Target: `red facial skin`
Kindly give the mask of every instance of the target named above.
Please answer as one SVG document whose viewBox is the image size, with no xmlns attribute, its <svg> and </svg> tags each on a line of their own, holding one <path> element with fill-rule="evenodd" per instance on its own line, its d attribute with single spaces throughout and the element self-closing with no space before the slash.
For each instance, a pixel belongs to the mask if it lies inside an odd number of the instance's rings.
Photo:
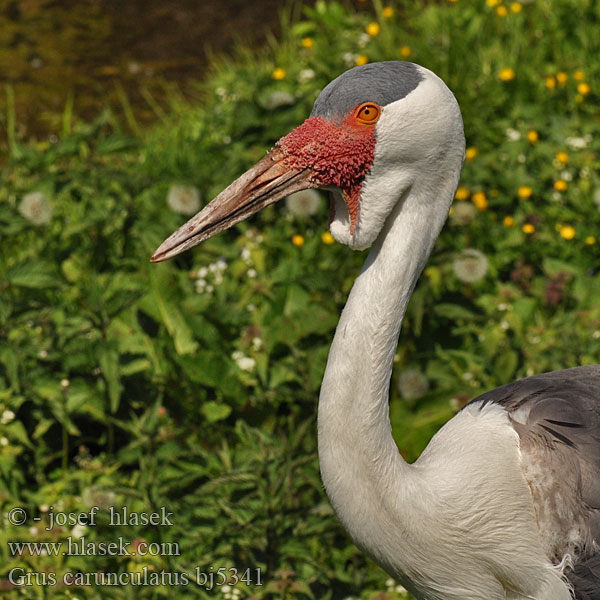
<svg viewBox="0 0 600 600">
<path fill-rule="evenodd" d="M 284 164 L 293 169 L 309 168 L 313 173 L 313 180 L 321 186 L 336 186 L 341 190 L 349 212 L 350 220 L 350 234 L 353 235 L 358 215 L 360 193 L 363 180 L 373 161 L 375 141 L 374 126 L 358 124 L 351 111 L 341 123 L 337 124 L 319 117 L 311 117 L 298 127 L 277 142 L 276 146 L 285 153 Z"/>
</svg>

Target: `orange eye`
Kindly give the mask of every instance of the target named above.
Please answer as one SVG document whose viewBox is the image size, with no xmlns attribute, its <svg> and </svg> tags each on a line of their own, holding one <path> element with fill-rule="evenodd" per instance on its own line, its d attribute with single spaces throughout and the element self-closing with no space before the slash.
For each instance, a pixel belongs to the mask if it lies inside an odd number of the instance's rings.
<svg viewBox="0 0 600 600">
<path fill-rule="evenodd" d="M 355 112 L 355 119 L 357 123 L 365 125 L 371 125 L 375 123 L 378 119 L 381 111 L 379 106 L 376 104 L 371 102 L 367 102 L 362 104 L 358 106 Z"/>
</svg>

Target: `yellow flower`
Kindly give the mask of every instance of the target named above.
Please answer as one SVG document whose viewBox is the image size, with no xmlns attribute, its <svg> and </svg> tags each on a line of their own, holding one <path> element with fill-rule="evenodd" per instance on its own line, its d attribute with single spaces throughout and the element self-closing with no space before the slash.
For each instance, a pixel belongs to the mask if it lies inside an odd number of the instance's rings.
<svg viewBox="0 0 600 600">
<path fill-rule="evenodd" d="M 573 227 L 569 225 L 566 225 L 561 227 L 559 232 L 562 238 L 569 240 L 573 239 L 575 235 L 575 231 Z"/>
<path fill-rule="evenodd" d="M 329 245 L 333 244 L 335 240 L 329 231 L 326 231 L 321 234 L 321 239 L 324 244 Z"/>
<path fill-rule="evenodd" d="M 382 16 L 387 19 L 391 18 L 393 16 L 393 12 L 394 12 L 392 7 L 387 6 L 382 9 Z"/>
<path fill-rule="evenodd" d="M 313 47 L 314 43 L 314 42 L 313 38 L 309 37 L 306 37 L 302 38 L 301 43 L 302 47 L 308 49 Z"/>
<path fill-rule="evenodd" d="M 401 46 L 399 51 L 401 56 L 406 58 L 406 57 L 410 56 L 411 51 L 409 46 L 403 45 L 405 46 Z"/>
<path fill-rule="evenodd" d="M 496 12 L 497 16 L 502 17 L 506 17 L 508 11 L 507 11 L 506 7 L 501 5 L 496 8 Z"/>
<path fill-rule="evenodd" d="M 512 4 L 511 2 L 510 8 L 513 13 L 519 13 L 522 11 L 522 7 L 521 3 L 517 2 L 513 2 Z"/>
<path fill-rule="evenodd" d="M 495 7 L 499 4 L 501 0 L 486 0 L 486 2 L 487 6 L 491 7 Z"/>
<path fill-rule="evenodd" d="M 519 186 L 517 193 L 520 199 L 526 199 L 530 197 L 532 193 L 532 191 L 531 187 L 527 186 Z"/>
<path fill-rule="evenodd" d="M 596 241 L 594 236 L 587 236 L 584 241 L 586 245 L 593 245 L 595 242 Z"/>
<path fill-rule="evenodd" d="M 460 186 L 462 187 L 458 187 L 455 194 L 455 198 L 458 200 L 465 200 L 469 197 L 470 193 L 468 189 L 464 187 Z"/>
<path fill-rule="evenodd" d="M 554 182 L 554 189 L 558 191 L 565 191 L 567 188 L 567 183 L 564 179 L 559 179 Z"/>
<path fill-rule="evenodd" d="M 556 86 L 556 81 L 554 77 L 552 76 L 548 76 L 550 77 L 546 77 L 545 82 L 546 87 L 549 89 L 554 89 Z"/>
<path fill-rule="evenodd" d="M 470 147 L 465 150 L 465 159 L 469 161 L 473 159 L 474 159 L 478 152 L 476 148 L 474 147 Z"/>
<path fill-rule="evenodd" d="M 556 153 L 555 158 L 556 160 L 564 165 L 568 162 L 569 158 L 567 153 L 563 151 L 560 151 Z"/>
<path fill-rule="evenodd" d="M 379 33 L 380 32 L 380 28 L 379 24 L 375 22 L 371 22 L 366 26 L 365 30 L 368 35 L 372 37 L 376 37 Z"/>
<path fill-rule="evenodd" d="M 556 75 L 556 79 L 558 82 L 558 83 L 562 85 L 563 84 L 567 81 L 568 77 L 568 76 L 566 73 L 562 72 L 558 72 Z"/>
<path fill-rule="evenodd" d="M 583 82 L 577 85 L 577 90 L 579 94 L 584 95 L 588 94 L 590 91 L 590 87 L 587 83 Z"/>
<path fill-rule="evenodd" d="M 506 67 L 504 68 L 503 68 L 499 71 L 498 76 L 500 80 L 506 82 L 511 80 L 515 78 L 515 73 L 512 68 Z"/>
<path fill-rule="evenodd" d="M 523 232 L 524 233 L 528 235 L 533 234 L 535 230 L 535 228 L 532 224 L 528 223 L 525 223 L 521 228 Z"/>
<path fill-rule="evenodd" d="M 471 199 L 473 203 L 479 211 L 483 211 L 487 209 L 488 204 L 486 196 L 484 192 L 477 192 L 473 194 Z"/>
<path fill-rule="evenodd" d="M 303 236 L 299 234 L 295 234 L 294 236 L 293 234 L 291 241 L 294 246 L 299 248 L 300 247 L 304 245 L 305 241 L 305 240 Z"/>
<path fill-rule="evenodd" d="M 273 79 L 278 80 L 282 80 L 285 76 L 285 70 L 282 68 L 278 67 L 273 70 L 273 71 L 271 75 Z"/>
<path fill-rule="evenodd" d="M 573 76 L 576 81 L 580 81 L 580 82 L 584 80 L 584 73 L 580 70 L 578 70 L 573 73 Z"/>
<path fill-rule="evenodd" d="M 537 143 L 539 136 L 538 132 L 534 130 L 529 130 L 526 136 L 528 141 L 532 144 L 533 144 Z"/>
<path fill-rule="evenodd" d="M 368 57 L 365 57 L 367 56 L 360 54 L 362 55 L 358 55 L 355 60 L 356 65 L 360 66 L 361 65 L 367 64 L 369 61 Z"/>
<path fill-rule="evenodd" d="M 515 221 L 514 222 L 514 218 L 511 216 L 505 216 L 503 219 L 503 226 L 508 228 L 513 226 Z"/>
</svg>

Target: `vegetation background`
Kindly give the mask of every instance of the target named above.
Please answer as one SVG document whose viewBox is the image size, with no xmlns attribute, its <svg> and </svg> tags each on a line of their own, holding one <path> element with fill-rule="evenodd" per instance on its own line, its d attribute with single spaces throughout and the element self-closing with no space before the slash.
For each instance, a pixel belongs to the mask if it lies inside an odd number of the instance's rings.
<svg viewBox="0 0 600 600">
<path fill-rule="evenodd" d="M 598 253 L 600 219 L 599 0 L 467 0 L 364 2 L 358 10 L 340 2 L 319 0 L 312 6 L 282 12 L 281 37 L 270 37 L 261 52 L 239 48 L 234 59 L 214 59 L 193 103 L 175 93 L 159 98 L 146 94 L 157 123 L 142 129 L 124 91 L 121 95 L 122 120 L 107 110 L 81 121 L 67 101 L 55 139 L 22 141 L 15 127 L 14 88 L 6 84 L 4 122 L 7 144 L 0 191 L 0 502 L 2 513 L 23 506 L 30 518 L 22 527 L 6 522 L 0 533 L 0 587 L 5 598 L 360 598 L 397 599 L 409 596 L 354 547 L 332 513 L 318 476 L 315 418 L 319 387 L 336 320 L 364 256 L 334 244 L 326 231 L 328 208 L 320 194 L 295 197 L 166 264 L 150 265 L 147 260 L 162 239 L 260 157 L 281 136 L 305 119 L 320 88 L 348 67 L 380 60 L 410 60 L 428 67 L 445 79 L 462 106 L 468 148 L 460 186 L 450 217 L 412 299 L 398 346 L 391 395 L 392 430 L 404 457 L 414 461 L 433 433 L 467 401 L 489 388 L 528 374 L 600 361 L 600 279 Z M 54 556 L 47 552 L 11 554 L 8 541 L 54 542 L 81 539 L 109 543 L 121 536 L 133 551 L 143 543 L 178 543 L 180 555 Z M 64 585 L 64 573 L 159 573 L 163 571 L 189 575 L 187 587 Z M 173 511 L 173 526 L 108 526 L 106 513 L 110 506 L 137 511 Z M 207 574 L 222 568 L 253 571 L 248 581 L 210 587 L 193 583 L 196 567 Z M 67 525 L 46 530 L 50 512 L 84 512 L 101 507 L 97 526 Z M 15 586 L 7 577 L 14 567 L 33 573 L 57 573 L 58 585 Z"/>
</svg>

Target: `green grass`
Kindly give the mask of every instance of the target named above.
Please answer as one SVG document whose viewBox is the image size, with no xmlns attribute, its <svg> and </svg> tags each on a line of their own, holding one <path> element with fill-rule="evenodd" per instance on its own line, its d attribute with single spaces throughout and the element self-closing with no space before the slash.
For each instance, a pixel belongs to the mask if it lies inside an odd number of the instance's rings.
<svg viewBox="0 0 600 600">
<path fill-rule="evenodd" d="M 30 520 L 22 527 L 6 525 L 0 534 L 1 586 L 7 599 L 24 596 L 7 578 L 12 568 L 57 573 L 58 585 L 27 585 L 26 598 L 231 598 L 232 589 L 193 585 L 194 570 L 261 568 L 263 586 L 236 584 L 243 598 L 403 598 L 383 572 L 354 548 L 331 511 L 320 482 L 316 452 L 315 415 L 319 386 L 338 313 L 365 254 L 322 242 L 328 211 L 324 197 L 316 214 L 300 218 L 278 205 L 167 264 L 150 265 L 147 260 L 157 245 L 186 219 L 172 211 L 165 200 L 173 183 L 196 187 L 205 203 L 256 160 L 280 137 L 305 118 L 320 88 L 355 62 L 406 58 L 428 67 L 445 79 L 461 104 L 470 154 L 461 178 L 462 193 L 413 296 L 399 343 L 391 395 L 392 427 L 402 453 L 411 461 L 459 406 L 488 388 L 537 372 L 600 361 L 600 276 L 597 272 L 600 223 L 599 2 L 590 0 L 527 3 L 501 17 L 483 1 L 390 3 L 394 14 L 386 19 L 378 0 L 358 13 L 334 2 L 318 2 L 299 22 L 284 22 L 283 35 L 258 54 L 241 49 L 234 61 L 217 61 L 200 90 L 200 104 L 157 108 L 162 122 L 139 137 L 124 134 L 110 114 L 66 128 L 56 144 L 21 145 L 12 134 L 15 119 L 6 118 L 11 149 L 0 192 L 0 499 L 3 513 L 18 505 L 26 508 Z M 73 536 L 72 525 L 47 530 L 48 508 L 75 514 L 100 506 L 97 524 L 83 533 L 90 542 L 179 543 L 179 556 L 11 556 L 7 541 L 64 541 Z M 187 574 L 189 586 L 63 586 L 65 572 L 135 572 Z M 173 526 L 109 526 L 109 505 L 136 511 L 173 511 Z M 459 279 L 453 265 L 467 247 L 483 252 L 488 262 L 486 275 L 469 284 Z M 399 375 L 414 368 L 426 376 L 430 389 L 420 398 L 402 398 L 398 390 Z M 22 199 L 33 192 L 53 209 L 47 221 L 36 226 Z M 379 33 L 371 38 L 364 30 L 371 21 L 380 24 Z M 503 82 L 500 70 L 511 69 L 514 77 Z M 303 245 L 291 244 L 293 235 L 302 235 Z"/>
</svg>

